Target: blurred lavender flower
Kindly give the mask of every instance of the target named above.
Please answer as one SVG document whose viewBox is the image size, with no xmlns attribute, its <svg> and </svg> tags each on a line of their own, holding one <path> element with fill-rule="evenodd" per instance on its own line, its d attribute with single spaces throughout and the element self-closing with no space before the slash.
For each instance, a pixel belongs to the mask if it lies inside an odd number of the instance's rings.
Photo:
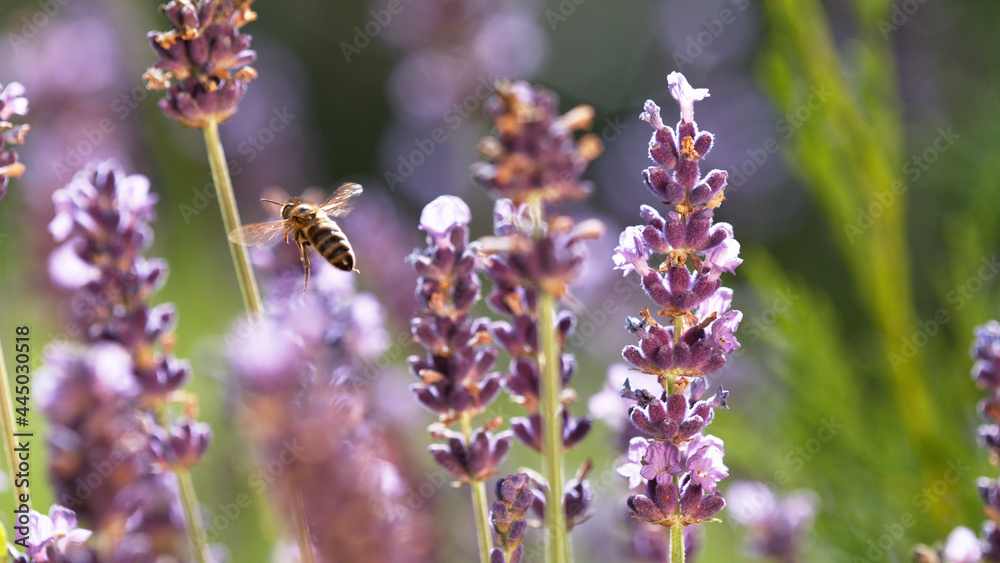
<svg viewBox="0 0 1000 563">
<path fill-rule="evenodd" d="M 737 482 L 728 488 L 729 512 L 735 520 L 750 530 L 749 555 L 759 558 L 767 557 L 783 563 L 793 563 L 804 561 L 802 554 L 809 535 L 819 502 L 818 496 L 814 492 L 807 490 L 794 491 L 779 499 L 766 485 L 758 482 Z"/>
<path fill-rule="evenodd" d="M 57 211 L 49 229 L 60 246 L 50 255 L 49 268 L 54 283 L 71 294 L 69 335 L 81 338 L 88 346 L 76 349 L 64 343 L 49 350 L 40 380 L 47 382 L 38 392 L 40 405 L 52 423 L 50 470 L 59 500 L 93 523 L 117 558 L 140 548 L 177 559 L 187 558 L 187 541 L 174 472 L 187 470 L 202 458 L 210 438 L 210 429 L 189 419 L 195 402 L 189 397 L 184 407 L 188 414 L 173 422 L 167 417 L 165 407 L 190 374 L 189 364 L 172 356 L 176 312 L 170 303 L 150 307 L 147 299 L 166 282 L 167 265 L 162 259 L 147 259 L 142 255 L 152 242 L 151 222 L 156 196 L 149 192 L 149 181 L 140 175 L 127 176 L 117 163 L 110 161 L 88 166 L 52 197 Z"/>
<path fill-rule="evenodd" d="M 394 16 L 393 25 L 385 26 L 383 38 L 393 47 L 405 54 L 389 78 L 389 92 L 396 108 L 408 117 L 426 120 L 451 116 L 464 118 L 476 110 L 464 108 L 462 104 L 483 89 L 488 90 L 496 76 L 530 77 L 542 64 L 547 49 L 545 34 L 538 24 L 538 15 L 530 4 L 513 0 L 413 0 L 405 5 L 405 10 Z M 344 50 L 349 63 L 354 52 Z M 375 8 L 381 8 L 381 2 L 375 2 Z"/>
<path fill-rule="evenodd" d="M 184 127 L 203 128 L 211 122 L 222 123 L 235 114 L 239 102 L 245 93 L 248 82 L 258 75 L 250 65 L 256 58 L 256 53 L 248 48 L 252 37 L 239 32 L 243 25 L 256 19 L 256 15 L 250 8 L 251 0 L 200 0 L 196 3 L 180 0 L 172 0 L 163 7 L 163 11 L 174 28 L 166 32 L 150 32 L 148 36 L 159 59 L 143 76 L 149 90 L 166 90 L 168 95 L 158 104 L 168 116 L 178 120 Z"/>
<path fill-rule="evenodd" d="M 558 114 L 559 98 L 555 93 L 540 86 L 533 87 L 525 82 L 509 82 L 501 80 L 497 83 L 495 96 L 487 102 L 486 110 L 496 128 L 496 135 L 484 138 L 479 145 L 479 151 L 486 160 L 472 166 L 471 171 L 474 178 L 482 185 L 498 196 L 508 198 L 519 204 L 535 197 L 550 202 L 587 197 L 592 190 L 592 185 L 579 179 L 590 163 L 601 154 L 602 146 L 598 137 L 590 132 L 576 141 L 573 132 L 591 129 L 594 113 L 593 108 L 585 105 L 577 106 L 562 116 Z"/>
<path fill-rule="evenodd" d="M 19 152 L 22 162 L 45 162 L 45 166 L 36 166 L 18 183 L 28 196 L 23 199 L 26 211 L 20 219 L 25 226 L 48 222 L 52 218 L 51 196 L 90 160 L 115 158 L 128 169 L 135 169 L 135 162 L 145 158 L 143 136 L 137 127 L 140 117 L 139 106 L 148 94 L 143 87 L 135 85 L 129 55 L 138 42 L 129 35 L 132 14 L 105 0 L 74 0 L 60 5 L 59 15 L 48 18 L 43 31 L 29 38 L 11 28 L 0 42 L 0 75 L 16 76 L 31 95 L 32 126 L 37 130 L 45 130 L 45 135 L 37 136 Z M 52 242 L 46 237 L 30 237 L 25 241 L 31 253 L 42 255 L 51 252 Z M 30 275 L 38 279 L 45 277 L 41 271 Z"/>
<path fill-rule="evenodd" d="M 323 261 L 315 266 L 309 292 L 301 294 L 301 267 L 293 248 L 276 248 L 256 257 L 271 276 L 264 280 L 269 314 L 264 320 L 242 323 L 228 336 L 230 360 L 239 390 L 238 410 L 241 421 L 258 446 L 260 468 L 280 467 L 270 491 L 284 513 L 289 515 L 300 500 L 318 560 L 329 562 L 419 562 L 432 560 L 433 531 L 427 513 L 414 511 L 406 503 L 411 486 L 402 444 L 376 420 L 368 391 L 377 374 L 372 363 L 385 348 L 384 328 L 373 326 L 385 318 L 376 301 L 365 294 L 355 294 L 352 279 Z"/>
<path fill-rule="evenodd" d="M 48 516 L 33 510 L 30 512 L 27 537 L 17 543 L 27 546 L 25 554 L 21 555 L 11 548 L 8 554 L 14 563 L 42 563 L 83 562 L 92 560 L 92 554 L 81 545 L 90 538 L 93 532 L 78 527 L 75 512 L 55 503 L 50 508 Z"/>
<path fill-rule="evenodd" d="M 10 82 L 6 87 L 0 86 L 0 200 L 4 197 L 10 178 L 19 178 L 24 171 L 24 165 L 18 161 L 18 153 L 6 145 L 23 144 L 30 127 L 26 124 L 15 125 L 9 121 L 15 115 L 25 116 L 28 111 L 28 99 L 24 96 L 25 90 L 24 86 L 17 82 Z"/>
<path fill-rule="evenodd" d="M 728 393 L 720 387 L 716 395 L 703 400 L 706 376 L 724 367 L 727 355 L 740 345 L 733 335 L 743 315 L 731 309 L 732 291 L 721 287 L 720 273 L 733 271 L 741 262 L 731 225 L 713 222 L 714 209 L 722 203 L 727 174 L 716 169 L 701 177 L 698 164 L 714 143 L 711 133 L 699 132 L 693 120 L 693 103 L 708 97 L 707 89 L 693 89 L 682 74 L 674 72 L 668 78 L 671 93 L 681 107 L 681 118 L 675 130 L 663 124 L 657 104 L 648 100 L 641 118 L 653 126 L 654 132 L 649 144 L 649 157 L 658 165 L 645 169 L 643 179 L 654 196 L 669 207 L 665 217 L 650 206 L 641 206 L 640 214 L 647 224 L 628 228 L 622 233 L 614 257 L 615 269 L 638 274 L 649 297 L 660 307 L 658 314 L 670 320 L 668 327 L 660 325 L 646 307 L 639 318 L 628 318 L 627 330 L 639 338 L 639 344 L 626 347 L 622 354 L 635 370 L 658 379 L 659 389 L 632 388 L 627 379 L 621 396 L 636 402 L 629 407 L 629 420 L 642 437 L 629 443 L 630 458 L 619 471 L 630 478 L 630 485 L 646 484 L 644 492 L 629 498 L 628 505 L 637 519 L 670 527 L 696 524 L 708 520 L 726 505 L 721 493 L 716 490 L 716 483 L 727 476 L 722 440 L 701 433 L 714 417 L 714 408 L 725 407 Z M 640 462 L 637 457 L 644 439 L 649 444 Z M 665 256 L 661 265 L 649 264 L 654 255 Z"/>
</svg>

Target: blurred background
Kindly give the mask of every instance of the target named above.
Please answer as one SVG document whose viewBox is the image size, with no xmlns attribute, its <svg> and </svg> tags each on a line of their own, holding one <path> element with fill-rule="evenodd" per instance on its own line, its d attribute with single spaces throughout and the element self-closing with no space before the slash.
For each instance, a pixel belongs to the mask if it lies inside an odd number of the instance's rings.
<svg viewBox="0 0 1000 563">
<path fill-rule="evenodd" d="M 498 76 L 526 79 L 557 91 L 564 111 L 578 104 L 592 104 L 606 152 L 590 168 L 594 197 L 563 210 L 576 217 L 598 217 L 609 225 L 572 294 L 582 307 L 573 346 L 581 366 L 574 385 L 583 400 L 600 391 L 623 346 L 632 342 L 623 321 L 648 303 L 636 281 L 611 270 L 611 252 L 623 227 L 639 223 L 638 205 L 655 203 L 641 181 L 651 129 L 637 118 L 646 99 L 655 99 L 671 122 L 676 108 L 666 89 L 666 74 L 677 69 L 712 96 L 697 105 L 697 124 L 716 135 L 706 166 L 730 171 L 730 184 L 716 220 L 732 222 L 745 262 L 728 281 L 744 319 L 737 335 L 744 346 L 714 381 L 731 390 L 729 411 L 719 411 L 710 432 L 725 440 L 730 480 L 759 480 L 781 493 L 808 487 L 821 499 L 806 561 L 900 561 L 917 542 L 933 543 L 961 523 L 978 530 L 983 517 L 974 478 L 997 473 L 976 444 L 978 390 L 969 376 L 972 328 L 1000 314 L 997 286 L 1000 197 L 999 5 L 991 2 L 922 0 L 889 1 L 607 0 L 344 0 L 256 3 L 259 19 L 243 29 L 254 36 L 258 74 L 236 116 L 221 127 L 244 222 L 271 218 L 256 199 L 273 187 L 295 195 L 314 185 L 327 193 L 346 180 L 366 187 L 357 209 L 341 222 L 358 254 L 360 288 L 381 300 L 388 338 L 373 398 L 385 423 L 410 448 L 414 489 L 428 481 L 435 489 L 420 505 L 435 515 L 440 561 L 467 561 L 475 556 L 467 491 L 446 487 L 424 450 L 431 417 L 409 397 L 405 357 L 415 351 L 407 336 L 414 278 L 403 258 L 424 241 L 416 226 L 421 208 L 439 194 L 459 194 L 473 209 L 473 237 L 491 232 L 491 198 L 468 175 L 478 140 L 490 130 L 481 108 Z M 0 10 L 0 82 L 21 81 L 28 90 L 32 131 L 20 154 L 28 170 L 0 206 L 0 314 L 4 332 L 27 323 L 36 346 L 65 337 L 60 319 L 68 298 L 52 290 L 46 268 L 53 192 L 93 158 L 115 157 L 128 171 L 149 176 L 160 199 L 153 255 L 168 259 L 171 277 L 156 299 L 175 302 L 180 313 L 176 354 L 193 362 L 192 385 L 216 439 L 193 478 L 210 521 L 261 476 L 231 410 L 224 337 L 242 311 L 199 130 L 183 129 L 163 115 L 139 78 L 154 59 L 145 32 L 168 29 L 155 1 L 75 0 L 4 1 Z M 577 562 L 626 560 L 624 481 L 613 472 L 622 449 L 611 420 L 570 454 L 570 469 L 591 457 L 599 513 L 573 533 Z M 283 528 L 266 498 L 254 495 L 254 502 L 213 530 L 234 561 L 268 561 Z M 747 534 L 723 511 L 723 523 L 706 525 L 704 561 L 743 561 Z M 43 481 L 44 447 L 37 441 L 33 490 L 38 508 L 52 501 Z M 505 469 L 537 464 L 534 454 L 518 444 Z M 503 397 L 493 410 L 507 418 L 520 412 Z"/>
</svg>

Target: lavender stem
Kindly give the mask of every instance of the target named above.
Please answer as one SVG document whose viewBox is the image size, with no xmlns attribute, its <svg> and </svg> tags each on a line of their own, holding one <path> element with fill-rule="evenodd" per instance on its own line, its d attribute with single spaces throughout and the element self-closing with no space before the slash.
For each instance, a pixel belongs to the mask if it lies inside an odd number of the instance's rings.
<svg viewBox="0 0 1000 563">
<path fill-rule="evenodd" d="M 207 563 L 208 560 L 205 555 L 206 541 L 204 534 L 204 530 L 193 483 L 188 469 L 176 468 L 176 473 L 181 491 L 181 498 L 189 528 L 189 538 L 191 542 L 195 560 L 199 563 Z"/>
<path fill-rule="evenodd" d="M 549 489 L 546 505 L 546 516 L 549 533 L 548 558 L 549 563 L 569 563 L 569 545 L 564 506 L 563 453 L 562 425 L 560 415 L 561 376 L 559 337 L 555 324 L 556 305 L 554 296 L 546 292 L 540 292 L 538 299 L 539 330 L 542 347 L 542 357 L 539 362 L 543 367 L 540 394 L 540 409 L 543 419 L 543 465 Z"/>
<path fill-rule="evenodd" d="M 470 486 L 477 532 L 477 539 L 481 563 L 489 563 L 490 557 L 492 535 L 488 521 L 489 511 L 485 481 L 478 479 L 471 479 Z M 472 430 L 471 415 L 469 411 L 463 411 L 460 420 L 462 431 L 467 443 L 471 443 Z"/>
<path fill-rule="evenodd" d="M 290 510 L 293 521 L 293 526 L 298 547 L 300 554 L 300 563 L 313 563 L 314 559 L 311 539 L 309 533 L 308 523 L 305 518 L 305 511 L 300 489 L 295 491 L 293 504 Z"/>
<path fill-rule="evenodd" d="M 9 475 L 12 482 L 17 484 L 18 480 L 15 477 L 17 469 L 15 449 L 17 446 L 14 435 L 15 430 L 14 423 L 12 398 L 10 394 L 10 385 L 5 365 L 2 344 L 0 342 L 0 384 L 2 388 L 0 392 L 0 402 L 3 412 L 2 417 L 4 440 L 4 445 L 8 462 Z M 17 498 L 15 504 L 19 504 L 19 499 L 23 497 L 27 499 L 28 508 L 30 509 L 30 494 L 26 480 L 21 480 L 22 485 L 17 487 Z"/>
<path fill-rule="evenodd" d="M 670 527 L 670 563 L 684 563 L 685 559 L 684 539 L 683 536 L 684 525 L 680 522 L 680 511 L 678 510 L 677 516 L 679 521 Z"/>
<path fill-rule="evenodd" d="M 203 129 L 208 157 L 225 230 L 227 234 L 238 228 L 241 224 L 223 147 L 218 132 L 218 122 L 212 118 Z M 229 245 L 246 310 L 253 316 L 258 317 L 262 314 L 262 304 L 260 294 L 246 248 L 230 240 Z"/>
</svg>

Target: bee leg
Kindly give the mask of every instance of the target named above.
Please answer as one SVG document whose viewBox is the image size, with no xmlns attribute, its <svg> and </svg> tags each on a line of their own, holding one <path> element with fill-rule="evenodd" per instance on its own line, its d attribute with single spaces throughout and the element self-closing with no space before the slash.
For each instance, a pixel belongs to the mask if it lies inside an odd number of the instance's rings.
<svg viewBox="0 0 1000 563">
<path fill-rule="evenodd" d="M 305 281 L 303 289 L 303 293 L 305 293 L 307 289 L 310 276 L 310 262 L 308 254 L 305 245 L 299 243 L 300 251 L 300 260 L 302 261 L 305 271 Z"/>
</svg>

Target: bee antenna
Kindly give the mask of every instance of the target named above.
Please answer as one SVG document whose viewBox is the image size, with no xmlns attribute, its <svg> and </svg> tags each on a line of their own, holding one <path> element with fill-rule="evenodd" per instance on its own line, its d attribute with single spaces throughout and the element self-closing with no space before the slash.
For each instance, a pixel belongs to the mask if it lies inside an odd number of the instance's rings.
<svg viewBox="0 0 1000 563">
<path fill-rule="evenodd" d="M 283 204 L 279 202 L 264 198 L 261 198 L 260 201 L 262 201 L 272 203 L 281 206 L 283 206 Z"/>
</svg>

